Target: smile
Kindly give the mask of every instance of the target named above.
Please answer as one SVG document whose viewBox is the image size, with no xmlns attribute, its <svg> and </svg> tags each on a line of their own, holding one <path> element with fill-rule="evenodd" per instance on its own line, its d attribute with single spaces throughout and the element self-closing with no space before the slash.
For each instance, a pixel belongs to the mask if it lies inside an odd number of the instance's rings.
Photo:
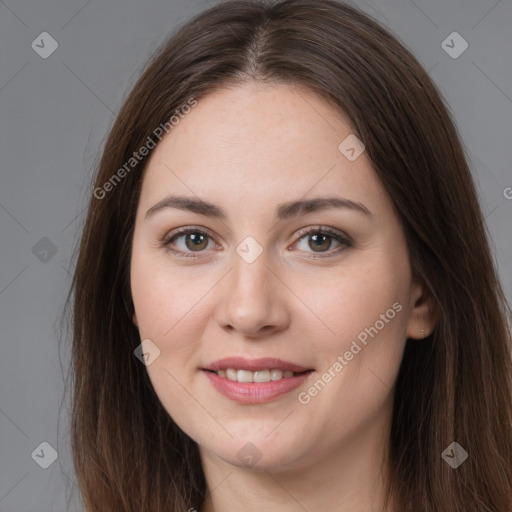
<svg viewBox="0 0 512 512">
<path fill-rule="evenodd" d="M 231 381 L 235 381 L 247 383 L 253 382 L 262 383 L 280 380 L 284 378 L 289 378 L 299 374 L 290 370 L 270 369 L 266 369 L 255 371 L 229 368 L 225 370 L 219 370 L 216 372 L 219 377 L 225 378 Z"/>
<path fill-rule="evenodd" d="M 271 401 L 293 390 L 302 384 L 315 370 L 291 362 L 276 358 L 268 357 L 251 359 L 235 356 L 221 359 L 211 363 L 205 367 L 201 368 L 202 372 L 216 391 L 228 399 L 241 404 L 257 404 Z"/>
</svg>

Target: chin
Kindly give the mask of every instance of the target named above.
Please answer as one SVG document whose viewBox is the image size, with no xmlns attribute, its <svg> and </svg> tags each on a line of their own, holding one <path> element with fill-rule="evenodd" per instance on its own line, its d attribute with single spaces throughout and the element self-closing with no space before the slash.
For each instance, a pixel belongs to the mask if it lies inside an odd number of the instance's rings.
<svg viewBox="0 0 512 512">
<path fill-rule="evenodd" d="M 243 440 L 235 438 L 224 446 L 203 444 L 203 446 L 215 456 L 227 463 L 238 468 L 242 468 L 257 472 L 277 472 L 302 465 L 298 462 L 298 457 L 302 458 L 305 454 L 303 452 L 304 447 L 298 439 L 295 447 L 293 442 L 284 446 L 279 438 L 268 440 L 259 440 L 255 438 L 251 441 L 250 434 L 245 436 Z M 299 445 L 301 449 L 300 454 L 298 451 Z"/>
</svg>

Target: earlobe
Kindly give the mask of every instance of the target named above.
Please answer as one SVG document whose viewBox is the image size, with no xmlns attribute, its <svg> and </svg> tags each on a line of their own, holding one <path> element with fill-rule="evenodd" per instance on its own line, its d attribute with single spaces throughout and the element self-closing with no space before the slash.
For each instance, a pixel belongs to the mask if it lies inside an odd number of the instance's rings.
<svg viewBox="0 0 512 512">
<path fill-rule="evenodd" d="M 438 320 L 438 308 L 437 303 L 427 287 L 422 283 L 416 283 L 411 294 L 410 312 L 407 333 L 407 338 L 421 340 L 426 338 L 431 335 L 434 330 Z"/>
<path fill-rule="evenodd" d="M 137 318 L 135 311 L 134 310 L 132 321 L 133 319 L 133 323 L 138 327 L 138 323 Z"/>
</svg>

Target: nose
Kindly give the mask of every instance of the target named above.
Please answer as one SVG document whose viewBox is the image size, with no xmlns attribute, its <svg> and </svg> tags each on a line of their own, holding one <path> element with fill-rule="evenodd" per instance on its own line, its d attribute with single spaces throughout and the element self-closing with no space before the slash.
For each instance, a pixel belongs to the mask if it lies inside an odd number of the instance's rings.
<svg viewBox="0 0 512 512">
<path fill-rule="evenodd" d="M 290 318 L 289 308 L 287 302 L 292 295 L 276 271 L 271 268 L 265 251 L 253 262 L 247 262 L 235 252 L 233 256 L 233 267 L 226 277 L 223 288 L 218 290 L 219 294 L 216 315 L 217 322 L 224 329 L 237 331 L 244 336 L 253 337 L 262 337 L 283 330 L 288 326 Z"/>
</svg>

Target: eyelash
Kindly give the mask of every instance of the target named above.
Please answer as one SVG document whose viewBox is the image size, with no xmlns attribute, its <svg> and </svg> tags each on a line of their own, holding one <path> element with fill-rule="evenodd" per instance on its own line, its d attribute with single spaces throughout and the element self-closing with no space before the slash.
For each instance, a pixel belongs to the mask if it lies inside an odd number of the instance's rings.
<svg viewBox="0 0 512 512">
<path fill-rule="evenodd" d="M 347 236 L 333 229 L 326 226 L 314 226 L 309 228 L 304 228 L 297 233 L 296 243 L 309 234 L 326 234 L 340 242 L 343 246 L 325 253 L 318 253 L 314 256 L 307 256 L 307 258 L 315 259 L 333 257 L 348 248 L 353 246 L 352 240 Z M 202 256 L 190 255 L 194 253 L 187 252 L 171 248 L 171 243 L 181 236 L 191 233 L 205 235 L 211 239 L 214 238 L 205 230 L 193 227 L 180 228 L 166 235 L 161 241 L 162 245 L 168 250 L 178 257 L 197 259 Z"/>
</svg>

